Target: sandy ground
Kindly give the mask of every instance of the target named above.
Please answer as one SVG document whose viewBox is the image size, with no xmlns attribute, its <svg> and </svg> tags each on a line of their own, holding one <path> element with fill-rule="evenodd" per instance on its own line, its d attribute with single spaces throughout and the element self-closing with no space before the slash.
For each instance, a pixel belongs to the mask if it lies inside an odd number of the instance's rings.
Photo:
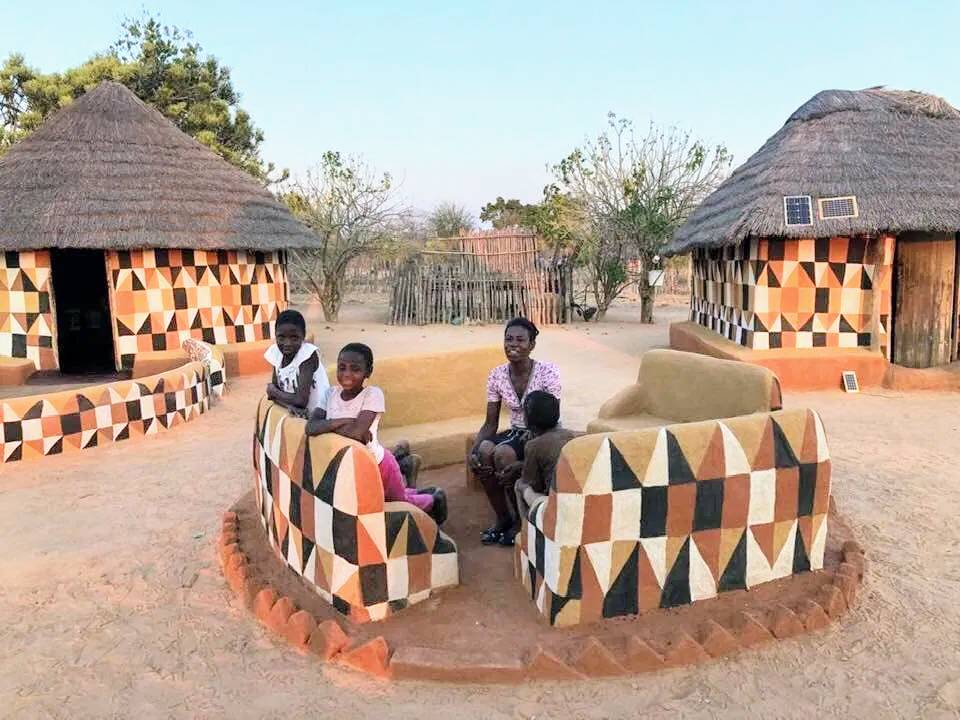
<svg viewBox="0 0 960 720">
<path fill-rule="evenodd" d="M 871 568 L 859 608 L 830 630 L 703 666 L 617 680 L 501 687 L 378 683 L 302 656 L 269 637 L 232 596 L 217 568 L 213 545 L 221 512 L 250 486 L 249 449 L 252 411 L 266 379 L 242 378 L 231 384 L 227 398 L 206 417 L 159 437 L 21 465 L 0 466 L 0 717 L 100 718 L 105 717 L 314 717 L 329 713 L 358 718 L 425 718 L 441 712 L 459 718 L 797 717 L 958 718 L 960 674 L 960 542 L 955 519 L 960 511 L 958 394 L 890 393 L 787 395 L 788 405 L 811 405 L 823 414 L 834 457 L 834 496 L 867 548 Z M 565 385 L 564 418 L 570 426 L 582 426 L 602 400 L 635 377 L 640 352 L 667 343 L 666 323 L 683 315 L 682 308 L 669 308 L 652 328 L 629 322 L 631 312 L 616 310 L 605 324 L 551 329 L 542 334 L 537 354 L 560 363 Z M 344 341 L 364 339 L 382 356 L 497 342 L 498 328 L 385 328 L 374 310 L 351 307 L 340 325 L 312 322 L 318 341 L 329 358 Z"/>
</svg>

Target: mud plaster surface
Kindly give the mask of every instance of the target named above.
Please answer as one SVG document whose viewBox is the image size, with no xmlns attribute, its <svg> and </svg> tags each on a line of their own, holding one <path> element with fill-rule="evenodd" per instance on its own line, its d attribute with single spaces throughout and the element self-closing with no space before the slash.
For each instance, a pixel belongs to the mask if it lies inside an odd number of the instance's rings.
<svg viewBox="0 0 960 720">
<path fill-rule="evenodd" d="M 868 553 L 870 568 L 856 608 L 824 632 L 772 644 L 719 662 L 623 679 L 500 687 L 397 683 L 384 685 L 297 653 L 254 621 L 225 584 L 217 566 L 215 540 L 223 510 L 250 488 L 251 415 L 267 378 L 242 378 L 230 386 L 226 399 L 205 418 L 155 438 L 0 469 L 0 717 L 100 718 L 105 717 L 313 717 L 334 714 L 354 718 L 658 718 L 771 717 L 955 718 L 955 711 L 937 693 L 960 675 L 960 433 L 960 394 L 870 392 L 851 397 L 838 392 L 786 394 L 787 406 L 811 406 L 822 412 L 834 460 L 834 496 Z M 635 310 L 613 312 L 605 324 L 547 330 L 541 337 L 537 355 L 557 361 L 565 377 L 564 420 L 581 428 L 601 401 L 635 377 L 639 352 L 667 343 L 667 324 L 683 316 L 683 309 L 660 310 L 657 325 L 645 328 L 630 320 Z M 339 326 L 310 322 L 328 356 L 349 339 L 367 341 L 379 355 L 497 342 L 498 328 L 386 328 L 368 308 L 349 308 Z"/>
<path fill-rule="evenodd" d="M 405 646 L 437 648 L 455 652 L 502 654 L 522 660 L 539 645 L 571 663 L 590 635 L 599 639 L 609 648 L 625 647 L 628 636 L 638 635 L 662 653 L 671 637 L 681 630 L 694 636 L 710 618 L 729 628 L 740 624 L 734 621 L 738 612 L 748 611 L 763 623 L 778 602 L 794 608 L 804 598 L 813 599 L 840 563 L 842 543 L 852 537 L 843 520 L 831 513 L 824 571 L 803 574 L 768 583 L 753 590 L 722 593 L 717 598 L 674 609 L 648 611 L 636 616 L 619 618 L 567 628 L 551 628 L 537 612 L 529 594 L 514 576 L 513 550 L 496 546 L 483 546 L 478 540 L 488 511 L 485 495 L 465 488 L 463 466 L 452 466 L 421 474 L 421 486 L 435 485 L 447 489 L 450 515 L 443 528 L 459 545 L 461 585 L 438 594 L 379 623 L 354 624 L 336 611 L 278 558 L 264 536 L 252 490 L 238 504 L 240 549 L 250 559 L 252 575 L 293 600 L 297 607 L 310 611 L 318 620 L 335 619 L 358 645 L 381 634 L 393 650 Z"/>
</svg>

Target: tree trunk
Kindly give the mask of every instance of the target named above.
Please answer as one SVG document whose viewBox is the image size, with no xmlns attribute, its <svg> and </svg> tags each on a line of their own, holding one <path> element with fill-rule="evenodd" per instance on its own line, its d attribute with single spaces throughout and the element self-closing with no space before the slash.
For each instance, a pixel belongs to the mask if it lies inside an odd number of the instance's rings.
<svg viewBox="0 0 960 720">
<path fill-rule="evenodd" d="M 332 322 L 337 322 L 341 305 L 341 297 L 340 293 L 339 280 L 336 278 L 327 277 L 324 284 L 323 290 L 319 297 L 325 320 Z"/>
<path fill-rule="evenodd" d="M 655 288 L 650 284 L 649 269 L 652 264 L 647 256 L 643 255 L 641 257 L 640 277 L 638 283 L 638 289 L 641 302 L 641 323 L 650 324 L 654 323 L 654 294 Z"/>
</svg>

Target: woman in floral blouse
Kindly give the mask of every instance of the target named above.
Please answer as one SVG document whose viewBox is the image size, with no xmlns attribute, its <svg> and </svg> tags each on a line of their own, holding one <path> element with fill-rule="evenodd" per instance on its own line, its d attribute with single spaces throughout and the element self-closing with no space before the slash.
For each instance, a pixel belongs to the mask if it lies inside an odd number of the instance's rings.
<svg viewBox="0 0 960 720">
<path fill-rule="evenodd" d="M 535 325 L 525 318 L 515 318 L 507 323 L 504 335 L 504 351 L 508 362 L 493 369 L 488 376 L 486 419 L 467 458 L 467 463 L 484 488 L 496 517 L 496 524 L 483 532 L 481 539 L 484 544 L 513 545 L 517 529 L 514 485 L 521 472 L 525 445 L 528 435 L 522 404 L 528 393 L 538 390 L 548 392 L 560 400 L 561 388 L 559 369 L 552 363 L 535 360 L 529 356 L 536 346 L 536 338 L 539 332 Z M 506 404 L 510 412 L 510 428 L 499 433 L 499 417 L 502 403 Z"/>
</svg>

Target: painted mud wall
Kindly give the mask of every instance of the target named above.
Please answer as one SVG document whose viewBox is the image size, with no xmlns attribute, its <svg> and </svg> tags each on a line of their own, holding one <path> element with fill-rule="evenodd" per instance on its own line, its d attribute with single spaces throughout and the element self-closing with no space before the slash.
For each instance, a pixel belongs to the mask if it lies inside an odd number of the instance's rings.
<svg viewBox="0 0 960 720">
<path fill-rule="evenodd" d="M 881 346 L 885 351 L 891 309 L 891 267 L 895 238 L 886 234 L 880 238 L 883 253 L 875 253 L 880 262 L 870 262 L 868 252 L 871 241 L 863 237 L 838 237 L 813 239 L 752 239 L 739 245 L 713 249 L 699 248 L 692 252 L 692 287 L 690 319 L 745 347 L 757 350 L 824 347 L 841 348 L 869 347 L 871 343 L 871 313 L 876 280 L 880 280 L 881 303 L 880 308 Z"/>
<path fill-rule="evenodd" d="M 0 357 L 25 358 L 33 361 L 38 370 L 57 370 L 58 364 L 55 348 L 55 323 L 51 290 L 51 262 L 49 250 L 33 251 L 10 251 L 0 252 Z"/>
<path fill-rule="evenodd" d="M 137 353 L 178 349 L 185 339 L 192 337 L 215 345 L 270 339 L 276 314 L 287 306 L 288 294 L 285 260 L 281 252 L 219 251 L 157 249 L 107 252 L 107 263 L 115 328 L 115 348 L 119 368 L 130 368 Z"/>
</svg>

